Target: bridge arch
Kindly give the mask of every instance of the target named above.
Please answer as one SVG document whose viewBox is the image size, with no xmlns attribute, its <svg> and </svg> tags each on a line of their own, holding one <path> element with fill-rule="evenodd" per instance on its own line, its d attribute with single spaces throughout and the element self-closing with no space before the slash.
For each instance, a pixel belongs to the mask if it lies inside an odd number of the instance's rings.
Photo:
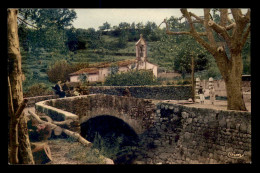
<svg viewBox="0 0 260 173">
<path fill-rule="evenodd" d="M 86 121 L 80 124 L 81 128 L 81 136 L 83 137 L 87 137 L 88 140 L 92 142 L 95 137 L 96 133 L 100 134 L 102 136 L 110 135 L 114 134 L 117 138 L 117 136 L 122 136 L 122 135 L 132 139 L 133 140 L 138 140 L 138 135 L 132 127 L 127 123 L 121 119 L 118 118 L 114 116 L 108 115 L 100 115 L 90 118 Z"/>
<path fill-rule="evenodd" d="M 145 130 L 142 125 L 142 124 L 141 120 L 140 122 L 137 118 L 135 119 L 132 114 L 131 116 L 129 113 L 126 113 L 120 112 L 114 109 L 108 108 L 100 108 L 96 109 L 92 109 L 91 111 L 87 111 L 85 115 L 86 116 L 81 116 L 79 120 L 79 124 L 83 124 L 90 120 L 91 119 L 101 116 L 107 115 L 108 116 L 114 117 L 121 120 L 130 126 L 135 132 L 135 133 L 140 134 L 144 132 Z"/>
</svg>

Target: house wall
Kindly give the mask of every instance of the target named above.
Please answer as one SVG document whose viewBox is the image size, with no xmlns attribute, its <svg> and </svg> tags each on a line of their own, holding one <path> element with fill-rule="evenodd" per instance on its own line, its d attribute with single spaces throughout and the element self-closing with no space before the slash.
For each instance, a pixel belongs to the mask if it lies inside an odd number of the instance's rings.
<svg viewBox="0 0 260 173">
<path fill-rule="evenodd" d="M 92 82 L 97 81 L 98 81 L 98 79 L 99 75 L 97 74 L 91 74 L 89 75 L 88 76 L 88 81 Z M 79 79 L 79 75 L 75 76 L 71 76 L 70 78 L 70 82 L 79 82 L 80 80 Z"/>
<path fill-rule="evenodd" d="M 153 74 L 157 77 L 157 69 L 158 67 L 148 62 L 146 62 L 146 69 L 152 69 L 153 70 Z"/>
<path fill-rule="evenodd" d="M 79 82 L 78 76 L 79 78 L 78 74 L 77 76 L 70 76 L 70 82 Z"/>
<path fill-rule="evenodd" d="M 128 68 L 126 67 L 119 67 L 119 71 L 117 72 L 127 72 L 128 70 Z"/>
<path fill-rule="evenodd" d="M 105 80 L 105 76 L 106 78 L 110 73 L 110 67 L 105 67 L 107 68 L 100 68 L 99 71 L 98 81 L 104 81 Z"/>
<path fill-rule="evenodd" d="M 98 81 L 98 79 L 99 75 L 97 74 L 90 74 L 92 75 L 88 75 L 88 81 L 93 82 Z"/>
</svg>

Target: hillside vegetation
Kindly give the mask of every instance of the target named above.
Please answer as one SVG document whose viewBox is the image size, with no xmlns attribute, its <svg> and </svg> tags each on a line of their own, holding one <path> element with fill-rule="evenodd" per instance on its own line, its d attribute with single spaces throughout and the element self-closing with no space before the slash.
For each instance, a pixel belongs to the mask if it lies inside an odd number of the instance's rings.
<svg viewBox="0 0 260 173">
<path fill-rule="evenodd" d="M 58 62 L 65 61 L 67 65 L 65 69 L 76 70 L 81 67 L 87 67 L 88 64 L 107 61 L 111 62 L 116 61 L 135 58 L 135 44 L 139 39 L 141 33 L 148 44 L 148 61 L 159 66 L 158 72 L 179 72 L 182 77 L 169 79 L 158 79 L 159 82 L 170 84 L 179 82 L 181 85 L 180 79 L 190 81 L 191 65 L 191 57 L 193 56 L 195 60 L 195 77 L 207 79 L 211 77 L 216 79 L 221 78 L 220 74 L 214 59 L 210 54 L 188 35 L 184 36 L 175 36 L 167 35 L 164 28 L 161 25 L 160 29 L 155 23 L 150 21 L 145 24 L 141 23 L 131 23 L 122 22 L 117 26 L 111 26 L 107 22 L 100 26 L 98 31 L 93 28 L 84 29 L 71 27 L 71 22 L 75 16 L 75 11 L 65 9 L 66 13 L 58 13 L 55 19 L 51 17 L 54 11 L 59 9 L 23 9 L 19 11 L 20 17 L 29 20 L 37 26 L 37 29 L 27 26 L 24 22 L 19 23 L 19 35 L 22 58 L 22 70 L 25 75 L 25 79 L 23 83 L 23 87 L 25 94 L 32 88 L 46 88 L 51 92 L 51 87 L 57 79 L 53 80 L 48 76 L 48 71 Z M 244 74 L 250 74 L 250 37 L 243 50 Z M 187 30 L 187 22 L 182 22 L 173 16 L 167 21 L 171 30 L 178 31 Z M 72 14 L 67 18 L 61 15 L 66 14 Z"/>
</svg>

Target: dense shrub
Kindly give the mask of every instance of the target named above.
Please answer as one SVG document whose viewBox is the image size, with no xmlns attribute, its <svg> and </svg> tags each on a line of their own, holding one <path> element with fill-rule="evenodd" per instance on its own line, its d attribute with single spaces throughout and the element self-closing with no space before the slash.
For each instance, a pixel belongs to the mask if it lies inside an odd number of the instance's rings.
<svg viewBox="0 0 260 173">
<path fill-rule="evenodd" d="M 49 68 L 47 72 L 47 73 L 49 80 L 50 81 L 55 83 L 59 80 L 61 80 L 62 82 L 66 82 L 64 81 L 69 80 L 69 74 L 79 70 L 83 68 L 87 68 L 88 67 L 88 63 L 80 63 L 70 64 L 65 60 L 61 60 L 57 61 L 51 66 Z"/>
<path fill-rule="evenodd" d="M 154 85 L 157 83 L 156 80 L 155 76 L 154 76 L 152 71 L 140 70 L 138 71 L 132 71 L 124 73 L 118 73 L 110 76 L 106 78 L 104 85 L 111 86 L 129 86 L 146 85 Z"/>
<path fill-rule="evenodd" d="M 53 93 L 53 91 L 49 89 L 48 88 L 44 83 L 39 83 L 35 84 L 29 87 L 28 88 L 27 92 L 24 93 L 24 97 L 32 97 L 37 96 L 48 95 L 52 95 Z"/>
</svg>

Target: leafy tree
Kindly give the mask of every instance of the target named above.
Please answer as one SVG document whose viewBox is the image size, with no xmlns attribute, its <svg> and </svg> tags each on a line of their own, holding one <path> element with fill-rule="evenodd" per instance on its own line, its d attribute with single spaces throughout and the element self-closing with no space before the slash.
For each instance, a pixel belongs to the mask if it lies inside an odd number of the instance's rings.
<svg viewBox="0 0 260 173">
<path fill-rule="evenodd" d="M 66 9 L 39 9 L 35 8 L 35 9 L 22 8 L 19 12 L 19 21 L 24 24 L 26 20 L 27 22 L 25 23 L 30 23 L 31 25 L 29 26 L 33 26 L 35 27 L 31 27 L 27 40 L 29 43 L 30 48 L 34 50 L 38 48 L 43 48 L 47 50 L 63 50 L 63 52 L 65 48 L 65 44 L 67 41 L 66 34 L 64 29 L 72 25 L 72 21 L 76 18 L 76 14 L 74 10 Z"/>
<path fill-rule="evenodd" d="M 67 80 L 69 80 L 69 74 L 79 70 L 83 68 L 87 68 L 88 67 L 88 63 L 82 63 L 70 64 L 65 60 L 57 60 L 53 65 L 49 66 L 49 68 L 47 72 L 48 78 L 50 82 L 57 83 L 59 79 L 60 80 L 64 82 Z"/>
<path fill-rule="evenodd" d="M 215 59 L 220 72 L 224 80 L 226 85 L 227 97 L 227 106 L 228 110 L 246 110 L 245 104 L 243 99 L 242 88 L 242 83 L 243 61 L 241 54 L 250 32 L 250 8 L 245 15 L 243 15 L 241 9 L 231 8 L 231 13 L 233 17 L 233 20 L 229 18 L 228 9 L 219 9 L 220 15 L 219 23 L 213 20 L 210 14 L 210 9 L 204 9 L 204 17 L 202 18 L 192 13 L 187 11 L 187 9 L 180 9 L 183 15 L 187 21 L 189 25 L 189 30 L 180 32 L 170 31 L 166 20 L 164 20 L 167 29 L 166 33 L 170 35 L 190 35 L 210 53 Z M 199 30 L 195 27 L 196 23 L 202 26 L 204 30 Z M 214 33 L 216 37 L 214 37 Z"/>
<path fill-rule="evenodd" d="M 102 31 L 106 31 L 107 32 L 111 27 L 111 25 L 107 22 L 106 22 L 102 24 L 104 25 L 102 26 L 101 26 L 98 28 Z"/>
<path fill-rule="evenodd" d="M 76 30 L 73 26 L 72 28 L 66 30 L 66 34 L 67 38 L 68 38 L 66 42 L 66 46 L 67 46 L 69 50 L 73 52 L 79 49 L 80 45 L 80 40 L 79 42 L 76 34 Z"/>
</svg>

